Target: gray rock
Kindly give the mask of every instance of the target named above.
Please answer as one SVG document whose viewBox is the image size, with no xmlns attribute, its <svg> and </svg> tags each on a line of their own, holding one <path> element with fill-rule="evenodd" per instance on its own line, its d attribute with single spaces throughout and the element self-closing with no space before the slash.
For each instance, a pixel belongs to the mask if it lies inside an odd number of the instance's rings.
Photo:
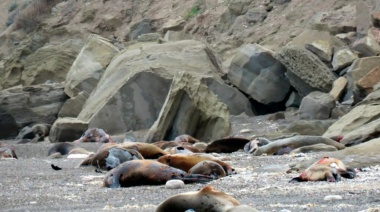
<svg viewBox="0 0 380 212">
<path fill-rule="evenodd" d="M 15 137 L 22 127 L 35 123 L 43 123 L 52 124 L 55 120 L 60 109 L 67 98 L 63 90 L 63 85 L 56 83 L 58 84 L 44 84 L 25 87 L 16 87 L 5 89 L 0 91 L 0 138 L 6 138 Z"/>
<path fill-rule="evenodd" d="M 355 6 L 351 4 L 348 5 L 343 7 L 337 10 L 334 10 L 330 12 L 319 12 L 314 15 L 311 20 L 311 24 L 313 29 L 331 32 L 329 33 L 333 35 L 341 33 L 346 33 L 352 31 L 356 31 L 356 24 L 355 20 L 351 14 L 355 14 L 356 10 Z"/>
<path fill-rule="evenodd" d="M 370 28 L 372 24 L 371 18 L 371 14 L 368 6 L 366 2 L 361 1 L 357 1 L 359 2 L 356 2 L 356 23 L 357 27 L 356 32 L 357 32 L 357 36 L 359 39 L 364 37 L 368 35 L 368 31 Z"/>
<path fill-rule="evenodd" d="M 373 139 L 377 135 L 380 133 L 380 119 L 376 119 L 374 120 L 369 122 L 359 127 L 354 129 L 346 134 L 341 141 L 341 143 L 347 146 L 351 146 L 366 142 Z"/>
<path fill-rule="evenodd" d="M 357 59 L 358 59 L 358 55 L 354 52 L 349 49 L 341 49 L 334 53 L 334 55 L 332 63 L 333 69 L 334 71 L 338 71 L 343 69 L 350 65 Z"/>
<path fill-rule="evenodd" d="M 208 88 L 201 80 L 200 78 L 190 74 L 182 72 L 174 77 L 170 90 L 159 116 L 157 120 L 149 130 L 146 140 L 149 143 L 164 140 L 172 140 L 176 137 L 183 134 L 188 134 L 193 136 L 202 141 L 211 141 L 226 136 L 229 132 L 230 128 L 229 117 L 229 113 L 226 105 L 219 100 Z"/>
<path fill-rule="evenodd" d="M 183 181 L 181 180 L 170 180 L 166 182 L 165 187 L 165 188 L 170 189 L 179 189 L 184 188 L 185 185 Z"/>
<path fill-rule="evenodd" d="M 289 82 L 285 76 L 285 68 L 278 60 L 273 57 L 273 52 L 270 51 L 256 44 L 247 44 L 240 49 L 233 59 L 230 66 L 229 71 L 227 76 L 233 84 L 259 102 L 265 104 L 280 102 L 285 98 L 289 90 L 290 86 Z"/>
<path fill-rule="evenodd" d="M 307 135 L 322 136 L 326 131 L 335 121 L 336 120 L 301 120 L 296 122 L 295 122 L 290 125 L 283 130 L 281 131 L 284 133 L 290 134 L 295 133 L 297 133 L 301 135 Z"/>
<path fill-rule="evenodd" d="M 321 144 L 314 144 L 316 145 L 311 145 L 298 148 L 291 151 L 290 154 L 310 153 L 315 152 L 328 152 L 337 151 L 339 150 L 335 147 L 331 145 Z"/>
<path fill-rule="evenodd" d="M 341 200 L 343 199 L 342 196 L 338 195 L 328 195 L 324 197 L 325 202 L 326 201 Z"/>
<path fill-rule="evenodd" d="M 86 93 L 83 91 L 82 91 L 75 96 L 65 101 L 60 110 L 58 114 L 58 117 L 73 117 L 73 118 L 77 117 L 83 108 L 84 105 L 88 97 L 89 96 L 84 94 Z"/>
<path fill-rule="evenodd" d="M 253 9 L 249 9 L 245 15 L 245 18 L 247 22 L 251 24 L 260 23 L 264 21 L 267 17 L 268 16 L 268 12 L 264 9 L 266 8 L 251 8 Z"/>
<path fill-rule="evenodd" d="M 370 36 L 366 36 L 358 40 L 352 45 L 352 49 L 359 52 L 362 56 L 367 57 L 376 56 L 380 54 L 380 46 L 375 39 L 374 39 Z"/>
<path fill-rule="evenodd" d="M 155 42 L 161 37 L 160 34 L 156 33 L 147 33 L 145 34 L 139 35 L 137 39 L 137 41 L 142 42 Z"/>
<path fill-rule="evenodd" d="M 116 47 L 111 44 L 110 41 L 98 35 L 89 35 L 87 42 L 83 47 L 73 63 L 66 77 L 65 84 L 65 93 L 71 97 L 75 97 L 79 92 L 85 92 L 86 96 L 90 94 L 97 85 L 98 82 L 104 73 L 105 69 L 112 59 L 119 51 Z"/>
<path fill-rule="evenodd" d="M 333 51 L 333 43 L 328 40 L 316 40 L 314 41 L 306 44 L 305 47 L 308 50 L 312 52 L 318 56 L 322 61 L 326 62 L 330 62 L 332 57 Z"/>
<path fill-rule="evenodd" d="M 326 65 L 315 55 L 309 51 L 302 47 L 290 46 L 292 47 L 285 47 L 280 51 L 278 56 L 280 60 L 285 66 L 287 69 L 287 75 L 293 87 L 295 87 L 301 96 L 305 96 L 314 90 L 316 91 L 329 92 L 336 77 Z"/>
<path fill-rule="evenodd" d="M 71 142 L 81 137 L 84 132 L 88 129 L 88 123 L 79 120 L 75 118 L 58 118 L 54 123 L 51 129 L 49 136 L 49 140 L 54 143 L 57 142 L 67 142 L 65 141 Z"/>
<path fill-rule="evenodd" d="M 328 128 L 328 129 L 324 134 L 323 136 L 326 137 L 333 138 L 331 137 L 343 136 L 343 138 L 349 133 L 368 123 L 380 118 L 380 105 L 374 104 L 369 104 L 367 105 L 361 105 L 357 106 L 354 108 L 348 113 L 342 117 L 336 122 Z"/>
<path fill-rule="evenodd" d="M 298 108 L 300 106 L 302 99 L 302 97 L 296 92 L 292 92 L 289 97 L 285 105 L 287 107 L 294 107 Z"/>
<path fill-rule="evenodd" d="M 236 89 L 230 86 L 223 85 L 223 81 L 219 75 L 220 71 L 215 58 L 210 50 L 203 44 L 199 42 L 191 40 L 171 42 L 161 44 L 153 43 L 137 43 L 116 56 L 108 66 L 102 78 L 99 82 L 96 89 L 91 93 L 78 117 L 78 119 L 89 123 L 89 127 L 97 127 L 102 128 L 111 134 L 121 134 L 130 130 L 134 130 L 149 129 L 157 119 L 170 89 L 170 85 L 175 74 L 180 71 L 184 71 L 199 76 L 204 80 L 221 100 L 226 102 L 233 113 L 240 114 L 242 113 L 253 114 L 249 106 L 249 101 Z M 230 100 L 239 100 L 239 104 Z"/>
<path fill-rule="evenodd" d="M 299 110 L 300 117 L 303 119 L 326 119 L 330 118 L 332 109 L 335 107 L 335 99 L 329 94 L 324 93 L 317 91 L 311 93 L 302 99 L 301 104 Z"/>
<path fill-rule="evenodd" d="M 149 19 L 145 19 L 138 23 L 137 23 L 133 26 L 131 28 L 130 40 L 136 40 L 138 37 L 139 36 L 143 34 L 150 33 L 152 32 L 151 27 L 151 21 Z"/>
</svg>

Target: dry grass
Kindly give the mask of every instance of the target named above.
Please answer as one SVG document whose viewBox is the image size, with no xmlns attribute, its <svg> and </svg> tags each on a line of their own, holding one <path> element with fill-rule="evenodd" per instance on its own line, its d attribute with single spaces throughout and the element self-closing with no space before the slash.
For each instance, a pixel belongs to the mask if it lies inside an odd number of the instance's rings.
<svg viewBox="0 0 380 212">
<path fill-rule="evenodd" d="M 26 32 L 30 32 L 36 29 L 44 16 L 50 14 L 51 10 L 51 8 L 55 6 L 58 3 L 63 1 L 61 0 L 34 0 L 34 1 L 25 7 L 25 8 L 18 12 L 18 14 L 13 25 L 15 31 L 16 30 L 22 29 Z"/>
</svg>

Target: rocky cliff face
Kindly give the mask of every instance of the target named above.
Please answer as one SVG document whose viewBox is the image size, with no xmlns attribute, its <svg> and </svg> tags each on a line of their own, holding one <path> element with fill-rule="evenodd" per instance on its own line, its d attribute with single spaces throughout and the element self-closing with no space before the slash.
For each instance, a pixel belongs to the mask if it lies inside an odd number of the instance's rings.
<svg viewBox="0 0 380 212">
<path fill-rule="evenodd" d="M 209 101 L 194 104 L 193 111 L 201 111 L 219 104 L 226 105 L 228 115 L 238 115 L 244 113 L 249 116 L 266 114 L 285 110 L 291 107 L 300 107 L 300 117 L 306 119 L 329 119 L 343 116 L 367 96 L 378 92 L 380 57 L 379 13 L 380 4 L 377 0 L 357 1 L 351 0 L 312 1 L 296 0 L 288 1 L 266 0 L 251 1 L 245 0 L 232 1 L 208 0 L 175 1 L 133 0 L 129 1 L 85 0 L 48 0 L 28 1 L 5 0 L 0 3 L 4 11 L 0 14 L 0 22 L 5 23 L 0 28 L 0 61 L 1 117 L 0 127 L 13 128 L 1 138 L 14 136 L 14 132 L 33 123 L 46 122 L 52 125 L 56 118 L 70 117 L 90 127 L 101 127 L 112 133 L 123 133 L 130 130 L 149 129 L 158 118 L 166 100 L 175 75 L 185 72 L 198 79 L 209 90 L 201 92 L 208 95 L 213 94 L 219 102 Z M 58 105 L 48 119 L 37 116 L 26 121 L 7 104 L 21 104 L 33 101 L 33 107 L 43 107 L 52 94 L 47 94 L 43 97 L 30 96 L 27 100 L 14 98 L 15 92 L 25 93 L 25 89 L 14 89 L 21 86 L 36 89 L 50 83 L 61 84 L 67 96 L 59 97 L 59 101 L 49 103 Z M 201 123 L 216 124 L 212 121 L 195 122 L 191 124 L 191 131 L 198 127 L 216 130 L 216 126 L 205 126 Z M 377 125 L 371 124 L 373 130 L 363 135 L 361 142 L 372 138 Z M 342 135 L 349 133 L 348 127 L 334 125 Z M 371 101 L 362 102 L 367 106 L 378 100 L 374 94 Z M 193 104 L 190 100 L 180 99 L 178 104 Z M 370 123 L 377 117 L 375 112 L 364 124 Z M 329 130 L 325 136 L 339 136 Z M 222 132 L 214 132 L 218 135 L 227 134 L 224 126 Z M 346 143 L 357 143 L 353 136 Z M 214 111 L 201 117 L 215 116 Z M 22 105 L 20 111 L 31 110 Z M 221 111 L 221 116 L 225 118 L 227 111 Z M 177 132 L 172 131 L 170 137 L 175 137 Z M 194 96 L 192 92 L 182 96 Z M 185 93 L 193 88 L 185 88 Z M 184 120 L 175 120 L 177 124 Z M 179 124 L 173 128 L 182 128 Z"/>
</svg>

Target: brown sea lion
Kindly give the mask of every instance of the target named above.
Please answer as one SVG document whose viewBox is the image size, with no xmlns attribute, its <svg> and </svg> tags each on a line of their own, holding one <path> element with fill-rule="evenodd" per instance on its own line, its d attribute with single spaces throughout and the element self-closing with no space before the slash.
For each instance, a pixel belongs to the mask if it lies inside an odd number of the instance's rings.
<svg viewBox="0 0 380 212">
<path fill-rule="evenodd" d="M 159 148 L 158 147 L 148 143 L 138 142 L 124 142 L 120 144 L 118 144 L 118 148 L 119 147 L 127 149 L 135 149 L 146 159 L 156 159 L 160 157 L 161 156 L 168 154 L 169 153 Z"/>
<path fill-rule="evenodd" d="M 91 128 L 87 130 L 83 134 L 80 139 L 73 141 L 77 143 L 80 142 L 92 142 L 107 143 L 111 143 L 113 142 L 109 135 L 102 129 L 98 128 Z"/>
<path fill-rule="evenodd" d="M 228 175 L 231 175 L 234 171 L 234 169 L 228 164 L 222 161 L 221 161 L 210 155 L 204 154 L 187 154 L 189 155 L 181 154 L 176 154 L 174 155 L 166 155 L 159 157 L 157 161 L 164 164 L 183 170 L 187 172 L 194 166 L 201 161 L 210 160 L 215 162 L 222 166 L 225 171 Z"/>
<path fill-rule="evenodd" d="M 268 144 L 271 142 L 267 139 L 262 137 L 258 137 L 254 139 L 245 144 L 244 149 L 245 152 L 251 153 L 258 149 L 260 147 Z"/>
<path fill-rule="evenodd" d="M 201 175 L 195 174 L 189 174 L 179 169 L 151 160 L 131 160 L 123 163 L 108 172 L 105 177 L 103 183 L 104 187 L 116 188 L 121 187 L 126 187 L 142 185 L 160 185 L 165 184 L 168 180 L 175 179 L 180 179 L 186 183 L 205 182 L 212 180 L 212 178 L 208 176 Z"/>
<path fill-rule="evenodd" d="M 80 166 L 92 165 L 98 168 L 106 170 L 110 170 L 114 168 L 120 164 L 126 161 L 142 159 L 141 160 L 145 159 L 143 157 L 137 150 L 133 149 L 127 149 L 116 147 L 111 147 L 113 148 L 106 149 L 102 151 L 90 156 L 83 160 Z"/>
<path fill-rule="evenodd" d="M 52 145 L 48 150 L 48 156 L 51 156 L 52 154 L 59 153 L 62 155 L 66 155 L 67 154 L 76 146 L 71 143 L 65 142 L 60 142 Z"/>
<path fill-rule="evenodd" d="M 206 161 L 202 161 L 193 166 L 188 172 L 188 173 L 193 174 L 199 174 L 211 176 L 217 179 L 218 178 L 224 177 L 226 176 L 226 172 L 225 171 L 221 165 L 213 161 L 209 160 L 204 160 Z"/>
<path fill-rule="evenodd" d="M 0 144 L 0 159 L 7 159 L 11 158 L 18 159 L 18 158 L 13 147 L 9 145 L 5 144 Z"/>
<path fill-rule="evenodd" d="M 352 179 L 356 176 L 356 173 L 354 169 L 348 168 L 345 166 L 343 162 L 335 158 L 325 157 L 324 157 L 313 164 L 304 171 L 303 171 L 299 177 L 293 178 L 290 182 L 314 181 L 323 181 L 325 180 L 329 182 L 336 182 L 340 181 L 340 178 L 343 177 L 347 178 Z"/>
<path fill-rule="evenodd" d="M 212 186 L 208 185 L 203 188 L 199 191 L 193 192 L 189 192 L 176 195 L 169 198 L 163 202 L 159 204 L 155 211 L 157 212 L 180 211 L 185 211 L 190 210 L 198 212 L 224 212 L 231 208 L 235 207 L 240 205 L 240 202 L 232 197 L 223 192 L 215 190 Z"/>
<path fill-rule="evenodd" d="M 249 141 L 249 139 L 241 138 L 225 138 L 217 140 L 216 140 L 207 145 L 206 149 L 204 151 L 207 153 L 215 152 L 216 153 L 229 153 L 237 151 L 241 149 L 244 149 L 244 147 Z"/>
</svg>

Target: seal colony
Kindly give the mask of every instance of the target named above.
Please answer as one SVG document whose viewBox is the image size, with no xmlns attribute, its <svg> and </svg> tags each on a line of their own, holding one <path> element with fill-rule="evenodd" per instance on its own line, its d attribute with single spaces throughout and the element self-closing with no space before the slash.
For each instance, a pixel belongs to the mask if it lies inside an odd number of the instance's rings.
<svg viewBox="0 0 380 212">
<path fill-rule="evenodd" d="M 114 142 L 104 130 L 99 128 L 93 128 L 86 130 L 81 137 L 73 142 L 65 142 L 52 144 L 48 151 L 49 157 L 56 155 L 62 156 L 79 154 L 86 155 L 79 166 L 93 166 L 98 173 L 105 173 L 102 182 L 103 187 L 110 188 L 115 188 L 148 185 L 164 185 L 168 180 L 181 180 L 184 184 L 195 183 L 205 184 L 217 179 L 223 178 L 237 173 L 233 167 L 216 153 L 228 153 L 236 151 L 240 151 L 245 154 L 260 155 L 271 155 L 294 154 L 295 150 L 308 149 L 318 149 L 320 145 L 329 146 L 338 150 L 346 147 L 335 140 L 316 136 L 298 136 L 271 141 L 263 137 L 244 138 L 238 137 L 221 138 L 207 144 L 187 135 L 178 136 L 174 141 L 160 141 L 149 143 L 126 141 L 119 143 Z M 217 190 L 209 185 L 205 185 L 201 190 L 179 194 L 171 197 L 159 204 L 156 212 L 171 211 L 257 211 L 249 206 L 240 205 L 239 201 L 225 193 Z M 352 179 L 356 177 L 356 170 L 347 166 L 339 159 L 332 157 L 324 157 L 314 162 L 297 177 L 292 178 L 289 182 L 319 181 L 338 182 L 342 178 Z M 0 158 L 17 158 L 13 147 L 2 145 L 0 149 Z M 90 143 L 102 143 L 95 153 L 78 146 L 82 143 Z M 65 169 L 52 164 L 51 169 L 64 171 Z"/>
</svg>

